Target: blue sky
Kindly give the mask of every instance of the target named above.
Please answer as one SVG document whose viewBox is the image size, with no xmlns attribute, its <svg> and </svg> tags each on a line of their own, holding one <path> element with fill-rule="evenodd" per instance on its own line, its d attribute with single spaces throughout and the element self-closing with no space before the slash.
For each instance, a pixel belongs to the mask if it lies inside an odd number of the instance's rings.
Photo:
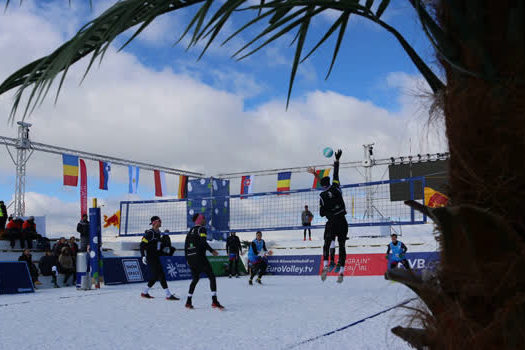
<svg viewBox="0 0 525 350">
<path fill-rule="evenodd" d="M 428 124 L 428 102 L 420 97 L 427 87 L 414 66 L 391 35 L 375 25 L 359 18 L 351 19 L 335 66 L 329 79 L 325 80 L 335 42 L 332 38 L 299 68 L 288 112 L 285 106 L 294 48 L 289 47 L 290 37 L 280 40 L 241 62 L 235 62 L 229 56 L 253 35 L 253 30 L 243 34 L 225 47 L 215 46 L 198 62 L 199 47 L 186 52 L 184 45 L 172 46 L 196 9 L 189 9 L 162 17 L 119 54 L 115 51 L 130 33 L 124 35 L 116 41 L 100 67 L 95 66 L 83 85 L 79 85 L 85 62 L 72 69 L 56 106 L 52 96 L 27 120 L 34 124 L 31 134 L 34 141 L 173 167 L 199 171 L 211 176 L 221 172 L 251 170 L 326 163 L 320 151 L 327 145 L 344 150 L 344 160 L 361 160 L 363 143 L 375 142 L 378 159 L 411 153 L 441 152 L 447 150 L 440 128 Z M 70 9 L 64 1 L 24 1 L 21 7 L 14 3 L 0 16 L 0 81 L 19 67 L 50 52 L 68 38 L 89 19 L 103 11 L 111 1 L 94 1 L 94 9 L 90 11 L 87 1 L 76 0 Z M 27 199 L 28 214 L 49 216 L 48 227 L 65 232 L 77 219 L 79 190 L 62 187 L 60 156 L 35 153 L 28 166 Z M 110 192 L 98 191 L 97 163 L 88 161 L 89 195 L 101 198 L 109 215 L 116 210 L 120 200 L 153 198 L 153 175 L 142 172 L 139 195 L 131 197 L 127 194 L 127 168 L 114 166 Z M 393 1 L 384 15 L 385 20 L 399 30 L 428 62 L 435 61 L 432 50 L 422 32 L 414 12 L 407 1 Z M 4 147 L 0 152 L 0 198 L 12 199 L 14 188 L 14 168 Z M 0 96 L 0 135 L 14 137 L 17 129 L 7 120 L 13 95 Z M 333 14 L 321 15 L 312 25 L 306 51 L 312 47 L 334 20 Z M 268 191 L 275 186 L 273 177 L 257 179 L 255 191 Z M 311 180 L 307 174 L 299 174 L 292 179 L 292 188 L 309 187 Z M 226 34 L 243 24 L 247 17 L 243 13 L 226 26 Z M 349 172 L 341 175 L 348 182 L 360 180 L 359 174 Z M 168 176 L 168 189 L 176 194 L 177 180 Z M 233 180 L 232 192 L 238 193 L 238 181 Z M 384 171 L 378 169 L 376 176 L 380 177 Z"/>
</svg>

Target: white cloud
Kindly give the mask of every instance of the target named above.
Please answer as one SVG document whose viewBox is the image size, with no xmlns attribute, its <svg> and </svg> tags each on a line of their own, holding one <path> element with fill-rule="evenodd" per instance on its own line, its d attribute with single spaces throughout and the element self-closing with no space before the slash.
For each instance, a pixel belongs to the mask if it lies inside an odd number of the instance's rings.
<svg viewBox="0 0 525 350">
<path fill-rule="evenodd" d="M 368 102 L 334 92 L 315 90 L 292 100 L 289 110 L 285 110 L 285 96 L 263 103 L 253 110 L 246 110 L 243 99 L 265 83 L 234 71 L 214 75 L 218 78 L 213 86 L 207 85 L 194 76 L 174 73 L 169 66 L 157 72 L 144 65 L 134 56 L 125 52 L 117 54 L 112 48 L 100 68 L 95 67 L 82 86 L 78 87 L 85 63 L 72 68 L 57 104 L 50 98 L 27 120 L 34 124 L 30 135 L 34 141 L 75 149 L 201 172 L 211 176 L 218 173 L 327 163 L 320 153 L 325 146 L 344 149 L 343 161 L 361 160 L 363 143 L 376 142 L 376 158 L 408 154 L 411 140 L 413 153 L 442 152 L 446 144 L 434 135 L 420 135 L 428 120 L 424 109 L 412 107 L 419 98 L 405 92 L 405 88 L 413 89 L 420 79 L 402 74 L 393 74 L 385 79 L 394 92 L 400 90 L 401 111 L 393 113 Z M 0 80 L 21 65 L 46 53 L 64 39 L 62 27 L 54 27 L 54 23 L 23 8 L 12 11 L 0 19 L 0 52 L 8 52 L 0 57 Z M 51 193 L 27 193 L 27 210 L 35 215 L 48 215 L 48 228 L 61 232 L 73 229 L 78 217 L 78 204 L 67 203 Z M 54 179 L 60 188 L 62 169 L 59 155 L 34 154 L 27 169 L 31 176 Z M 0 159 L 0 173 L 13 175 L 14 170 L 5 148 Z M 7 116 L 11 107 L 11 97 L 0 95 L 0 115 Z M 16 129 L 3 121 L 0 125 L 0 135 L 15 137 Z M 114 180 L 127 183 L 127 169 L 114 167 Z M 263 181 L 257 180 L 258 191 L 274 186 L 274 178 Z M 296 178 L 308 187 L 312 178 L 302 173 Z M 114 209 L 120 197 L 107 205 Z M 354 171 L 347 179 L 355 179 L 359 175 Z M 27 32 L 36 33 L 33 37 L 26 37 Z M 238 187 L 235 183 L 231 189 L 236 192 Z M 90 169 L 97 169 L 91 161 Z"/>
</svg>

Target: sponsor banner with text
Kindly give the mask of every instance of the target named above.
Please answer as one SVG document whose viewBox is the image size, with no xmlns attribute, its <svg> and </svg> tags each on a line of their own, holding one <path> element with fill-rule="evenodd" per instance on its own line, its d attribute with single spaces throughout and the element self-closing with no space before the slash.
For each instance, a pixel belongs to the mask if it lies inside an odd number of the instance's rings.
<svg viewBox="0 0 525 350">
<path fill-rule="evenodd" d="M 268 266 L 267 273 L 275 275 L 317 275 L 319 272 L 317 268 L 319 265 L 321 260 L 321 256 L 311 255 L 291 255 L 287 256 L 268 256 Z"/>
</svg>

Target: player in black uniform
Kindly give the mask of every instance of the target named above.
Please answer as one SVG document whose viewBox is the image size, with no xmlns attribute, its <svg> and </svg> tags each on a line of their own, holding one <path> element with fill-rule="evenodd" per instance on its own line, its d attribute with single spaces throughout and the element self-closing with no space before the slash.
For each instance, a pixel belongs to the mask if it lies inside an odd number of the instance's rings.
<svg viewBox="0 0 525 350">
<path fill-rule="evenodd" d="M 229 277 L 230 279 L 234 274 L 238 279 L 239 275 L 239 257 L 242 253 L 242 246 L 239 238 L 236 234 L 236 232 L 231 232 L 230 236 L 227 238 L 226 245 L 226 251 L 228 255 L 229 259 Z"/>
<path fill-rule="evenodd" d="M 212 294 L 212 308 L 224 309 L 217 299 L 217 295 L 216 278 L 213 272 L 210 264 L 206 257 L 206 250 L 210 251 L 212 255 L 217 256 L 218 252 L 210 247 L 206 240 L 207 236 L 207 232 L 204 226 L 205 222 L 205 218 L 203 214 L 195 214 L 192 218 L 195 225 L 188 233 L 185 240 L 185 256 L 192 273 L 192 281 L 190 285 L 186 304 L 186 308 L 193 309 L 192 300 L 192 296 L 196 286 L 200 278 L 200 273 L 205 273 L 208 277 L 210 281 L 210 287 Z"/>
<path fill-rule="evenodd" d="M 172 294 L 169 289 L 166 280 L 161 264 L 160 259 L 162 252 L 161 233 L 159 229 L 161 226 L 161 219 L 157 216 L 153 216 L 150 221 L 151 221 L 152 228 L 144 232 L 144 234 L 140 244 L 140 251 L 142 258 L 142 262 L 149 267 L 151 276 L 147 286 L 141 294 L 141 297 L 148 298 L 153 298 L 149 293 L 150 288 L 158 281 L 160 281 L 160 283 L 165 292 L 167 300 L 179 300 L 179 298 Z"/>
<path fill-rule="evenodd" d="M 346 257 L 346 252 L 345 243 L 347 238 L 348 228 L 348 224 L 345 216 L 346 210 L 339 181 L 339 160 L 342 154 L 342 150 L 338 150 L 335 154 L 334 171 L 332 185 L 328 176 L 320 179 L 321 186 L 325 189 L 320 193 L 320 216 L 328 218 L 325 228 L 323 252 L 323 268 L 321 278 L 324 281 L 328 272 L 332 270 L 334 261 L 332 256 L 332 263 L 330 267 L 328 264 L 328 259 L 331 246 L 333 246 L 336 237 L 339 245 L 339 259 L 334 271 L 339 273 L 337 281 L 339 283 L 343 282 L 344 269 Z M 316 176 L 315 169 L 311 169 L 310 172 Z"/>
</svg>

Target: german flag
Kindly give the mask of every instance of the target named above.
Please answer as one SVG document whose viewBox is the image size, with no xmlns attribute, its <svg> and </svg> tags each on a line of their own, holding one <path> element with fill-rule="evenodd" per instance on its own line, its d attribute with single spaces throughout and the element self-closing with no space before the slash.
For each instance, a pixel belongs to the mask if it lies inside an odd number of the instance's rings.
<svg viewBox="0 0 525 350">
<path fill-rule="evenodd" d="M 429 207 L 434 208 L 443 207 L 447 205 L 449 198 L 445 195 L 444 194 L 429 187 L 425 187 L 424 190 L 425 205 Z"/>
<path fill-rule="evenodd" d="M 180 175 L 179 178 L 178 197 L 180 199 L 188 198 L 187 197 L 187 190 L 188 180 L 188 176 Z"/>
</svg>

